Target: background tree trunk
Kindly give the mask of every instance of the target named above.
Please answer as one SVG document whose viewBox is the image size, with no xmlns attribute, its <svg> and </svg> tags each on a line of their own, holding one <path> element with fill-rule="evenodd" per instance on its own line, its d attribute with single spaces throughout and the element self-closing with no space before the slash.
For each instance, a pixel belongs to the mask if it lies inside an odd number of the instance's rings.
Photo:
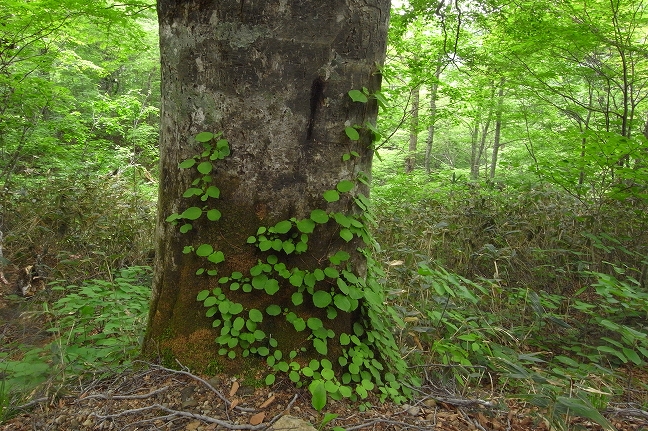
<svg viewBox="0 0 648 431">
<path fill-rule="evenodd" d="M 192 0 L 188 1 L 158 0 L 162 67 L 161 170 L 156 258 L 152 306 L 143 352 L 175 358 L 192 368 L 201 369 L 214 365 L 234 373 L 249 366 L 245 361 L 223 361 L 214 340 L 218 336 L 196 295 L 201 291 L 218 287 L 218 278 L 239 272 L 249 277 L 250 269 L 268 256 L 245 241 L 263 226 L 272 226 L 283 220 L 308 218 L 314 209 L 351 214 L 360 211 L 353 198 L 359 193 L 368 194 L 367 187 L 359 182 L 336 202 L 328 203 L 321 195 L 343 180 L 353 180 L 370 173 L 372 134 L 367 128 L 359 128 L 360 140 L 349 140 L 344 127 L 376 121 L 377 105 L 371 97 L 368 103 L 352 102 L 347 91 L 366 87 L 370 93 L 379 89 L 381 79 L 377 66 L 383 64 L 390 7 L 390 0 L 272 1 L 257 2 Z M 220 188 L 220 198 L 211 205 L 223 214 L 219 221 L 194 220 L 192 230 L 184 234 L 165 220 L 171 213 L 181 213 L 188 205 L 204 206 L 198 198 L 181 198 L 195 177 L 193 169 L 178 170 L 178 164 L 201 150 L 192 137 L 202 131 L 221 133 L 231 146 L 231 155 L 214 163 L 213 182 Z M 316 227 L 303 254 L 275 252 L 286 267 L 308 271 L 333 265 L 327 259 L 338 251 L 348 251 L 354 273 L 365 274 L 366 260 L 356 249 L 363 244 L 358 235 L 348 242 L 340 238 L 340 225 L 331 221 Z M 306 300 L 297 308 L 290 299 L 296 288 L 280 277 L 280 290 L 272 296 L 256 290 L 251 293 L 223 289 L 228 298 L 249 309 L 265 310 L 270 304 L 301 313 L 305 318 L 318 315 L 335 334 L 350 333 L 358 312 L 338 313 L 337 319 L 326 319 L 326 311 Z M 265 316 L 260 328 L 283 344 L 285 352 L 305 347 L 309 331 L 296 333 L 283 315 Z M 183 246 L 209 244 L 223 252 L 225 260 L 216 266 L 218 277 L 194 275 L 203 264 L 194 253 L 183 254 Z M 319 280 L 315 290 L 336 290 L 334 279 Z M 344 157 L 352 152 L 360 157 Z"/>
<path fill-rule="evenodd" d="M 427 174 L 431 173 L 431 165 L 432 151 L 434 143 L 435 132 L 437 117 L 437 97 L 440 81 L 440 75 L 445 65 L 444 64 L 442 55 L 439 55 L 437 59 L 436 67 L 433 80 L 430 86 L 429 93 L 430 115 L 426 145 L 425 159 L 424 163 Z"/>
<path fill-rule="evenodd" d="M 495 128 L 490 168 L 489 177 L 490 181 L 494 179 L 498 160 L 498 156 L 501 145 L 501 134 L 503 110 L 505 77 L 500 78 L 500 85 L 497 98 L 498 96 L 496 111 Z"/>
<path fill-rule="evenodd" d="M 420 85 L 418 84 L 410 90 L 411 95 L 412 105 L 411 109 L 409 142 L 408 155 L 406 161 L 405 172 L 410 173 L 415 169 L 416 163 L 416 156 L 418 140 L 419 116 L 420 90 Z"/>
</svg>

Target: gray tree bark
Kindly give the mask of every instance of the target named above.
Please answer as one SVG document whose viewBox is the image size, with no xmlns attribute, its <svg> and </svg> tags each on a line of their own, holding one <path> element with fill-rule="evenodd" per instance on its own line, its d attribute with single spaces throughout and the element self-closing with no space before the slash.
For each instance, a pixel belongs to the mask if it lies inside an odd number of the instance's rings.
<svg viewBox="0 0 648 431">
<path fill-rule="evenodd" d="M 416 156 L 418 140 L 420 93 L 420 85 L 418 84 L 410 90 L 412 103 L 410 114 L 410 130 L 409 139 L 408 154 L 406 159 L 405 170 L 406 173 L 410 173 L 414 171 L 416 164 Z"/>
<path fill-rule="evenodd" d="M 337 201 L 328 203 L 321 195 L 342 180 L 354 180 L 370 173 L 372 133 L 366 128 L 359 128 L 360 140 L 349 140 L 344 127 L 376 122 L 377 104 L 370 98 L 368 103 L 352 102 L 347 91 L 366 87 L 370 93 L 379 89 L 381 77 L 377 67 L 384 62 L 390 0 L 265 1 L 225 0 L 158 0 L 162 70 L 161 152 L 158 229 L 152 306 L 143 352 L 175 359 L 198 370 L 217 364 L 219 369 L 234 373 L 250 365 L 245 361 L 226 361 L 217 354 L 216 335 L 201 303 L 195 299 L 200 290 L 216 288 L 219 276 L 239 272 L 249 275 L 250 269 L 267 256 L 245 241 L 262 226 L 272 226 L 283 220 L 308 218 L 313 209 L 357 215 L 361 211 L 353 197 L 369 191 L 361 182 Z M 195 220 L 192 230 L 184 234 L 164 219 L 171 214 L 181 212 L 189 205 L 202 205 L 197 198 L 189 204 L 181 196 L 195 178 L 192 169 L 178 170 L 178 164 L 201 150 L 192 137 L 203 131 L 221 133 L 231 146 L 231 156 L 214 163 L 213 181 L 220 189 L 220 198 L 213 204 L 223 215 L 219 221 Z M 340 226 L 332 221 L 318 226 L 309 239 L 307 253 L 279 256 L 286 267 L 312 271 L 328 264 L 329 257 L 340 250 L 349 252 L 354 273 L 362 274 L 366 269 L 366 259 L 357 250 L 363 243 L 357 236 L 348 242 L 340 238 Z M 307 302 L 297 308 L 290 300 L 295 288 L 280 278 L 280 289 L 275 295 L 226 291 L 227 296 L 249 308 L 264 310 L 271 303 L 307 316 L 320 316 L 336 334 L 349 333 L 360 312 L 339 313 L 336 319 L 326 319 L 326 311 Z M 286 351 L 304 346 L 308 332 L 295 333 L 282 314 L 273 319 L 266 315 L 261 328 L 286 345 Z M 218 277 L 194 275 L 202 265 L 193 253 L 183 254 L 183 246 L 208 243 L 224 253 L 225 261 L 217 265 Z M 334 279 L 319 280 L 316 289 L 336 289 Z M 355 152 L 360 156 L 343 161 L 343 155 Z"/>
<path fill-rule="evenodd" d="M 431 84 L 429 89 L 430 93 L 430 123 L 428 127 L 428 134 L 426 142 L 426 148 L 424 165 L 427 173 L 431 173 L 431 167 L 432 151 L 434 143 L 437 115 L 437 99 L 441 73 L 445 66 L 441 53 L 437 58 L 436 67 L 434 75 L 434 79 Z"/>
<path fill-rule="evenodd" d="M 495 118 L 495 127 L 493 145 L 489 175 L 490 180 L 494 180 L 498 159 L 499 151 L 501 147 L 501 134 L 503 110 L 504 94 L 504 88 L 506 81 L 504 77 L 500 78 Z"/>
</svg>

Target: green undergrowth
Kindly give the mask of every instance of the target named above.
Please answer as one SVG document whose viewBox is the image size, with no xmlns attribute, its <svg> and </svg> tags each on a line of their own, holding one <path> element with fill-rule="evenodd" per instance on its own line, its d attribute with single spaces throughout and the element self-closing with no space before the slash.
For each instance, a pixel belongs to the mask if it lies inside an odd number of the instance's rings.
<svg viewBox="0 0 648 431">
<path fill-rule="evenodd" d="M 570 429 L 570 417 L 579 416 L 596 422 L 606 429 L 614 428 L 599 412 L 614 403 L 630 400 L 645 409 L 648 404 L 647 384 L 632 377 L 634 369 L 644 370 L 648 359 L 648 329 L 645 325 L 648 306 L 644 276 L 647 261 L 645 217 L 623 202 L 609 202 L 595 208 L 576 201 L 547 185 L 528 185 L 525 192 L 457 181 L 443 181 L 419 174 L 408 179 L 404 176 L 373 190 L 378 224 L 375 234 L 384 248 L 379 257 L 387 269 L 383 282 L 392 303 L 408 326 L 399 335 L 404 354 L 444 385 L 464 394 L 476 390 L 519 400 L 535 406 L 543 419 L 557 429 Z"/>
<path fill-rule="evenodd" d="M 19 405 L 28 397 L 33 398 L 43 394 L 52 395 L 71 382 L 88 378 L 102 378 L 132 366 L 132 361 L 139 353 L 149 308 L 151 273 L 150 267 L 128 267 L 117 272 L 111 280 L 92 279 L 77 285 L 69 285 L 60 281 L 51 283 L 52 296 L 61 296 L 50 304 L 43 301 L 41 311 L 33 311 L 48 322 L 46 331 L 52 334 L 47 342 L 40 346 L 20 345 L 11 344 L 0 348 L 0 422 L 12 413 L 9 407 Z"/>
<path fill-rule="evenodd" d="M 91 166 L 84 166 L 84 170 L 74 167 L 37 176 L 14 178 L 15 182 L 0 186 L 0 228 L 4 234 L 3 255 L 8 261 L 1 262 L 9 276 L 13 268 L 24 268 L 30 265 L 41 265 L 49 280 L 62 279 L 75 283 L 91 278 L 107 279 L 114 268 L 150 265 L 153 246 L 153 232 L 155 224 L 155 205 L 157 185 L 144 176 L 144 172 L 138 166 L 126 166 L 121 170 L 109 173 L 93 171 Z"/>
</svg>

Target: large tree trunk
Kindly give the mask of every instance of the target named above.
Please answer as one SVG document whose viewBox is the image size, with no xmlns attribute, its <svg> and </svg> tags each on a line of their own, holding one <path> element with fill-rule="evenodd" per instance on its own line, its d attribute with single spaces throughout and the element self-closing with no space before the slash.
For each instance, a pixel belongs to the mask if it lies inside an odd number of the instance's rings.
<svg viewBox="0 0 648 431">
<path fill-rule="evenodd" d="M 308 219 L 315 209 L 352 216 L 355 224 L 361 210 L 354 197 L 369 194 L 366 185 L 356 179 L 370 174 L 372 133 L 365 127 L 356 127 L 361 137 L 352 141 L 345 133 L 345 127 L 374 123 L 378 107 L 372 98 L 366 103 L 352 101 L 347 92 L 365 87 L 370 93 L 380 89 L 378 66 L 384 59 L 390 0 L 266 1 L 158 0 L 162 68 L 161 169 L 158 230 L 152 306 L 143 352 L 179 361 L 196 369 L 214 368 L 236 373 L 250 366 L 249 359 L 230 361 L 216 353 L 223 347 L 239 358 L 248 349 L 214 343 L 224 328 L 211 329 L 218 314 L 208 319 L 204 305 L 196 299 L 200 292 L 220 287 L 229 302 L 243 304 L 246 319 L 250 310 L 261 310 L 263 320 L 252 319 L 256 330 L 264 331 L 263 346 L 278 342 L 285 355 L 306 346 L 305 356 L 327 350 L 313 344 L 313 328 L 296 332 L 289 310 L 305 320 L 319 317 L 330 334 L 323 337 L 331 357 L 340 353 L 340 334 L 353 334 L 353 324 L 359 317 L 361 307 L 338 306 L 336 318 L 331 318 L 331 307 L 315 306 L 308 290 L 340 294 L 338 277 L 328 275 L 311 288 L 298 278 L 328 268 L 364 275 L 367 261 L 357 249 L 362 246 L 361 230 L 351 226 L 354 236 L 349 240 L 348 229 L 332 220 L 315 224 L 314 232 L 306 234 L 308 250 L 300 254 L 282 247 L 261 251 L 259 227 L 272 227 L 283 221 L 291 222 L 288 233 L 265 233 L 285 244 L 305 239 L 296 221 Z M 179 169 L 178 164 L 203 150 L 193 137 L 203 131 L 221 133 L 229 143 L 232 152 L 222 160 L 213 160 L 213 184 L 220 189 L 220 197 L 203 202 L 197 197 L 181 197 L 196 178 L 196 169 Z M 172 214 L 180 214 L 189 206 L 219 210 L 223 217 L 213 222 L 203 216 L 191 223 L 192 229 L 185 234 L 165 219 Z M 253 280 L 259 263 L 264 264 L 262 276 L 275 281 L 257 281 L 251 293 L 232 287 L 233 278 L 219 284 L 219 278 L 236 276 Z M 198 247 L 204 243 L 223 253 L 224 261 L 211 265 L 185 246 Z M 350 193 L 343 187 L 338 201 L 323 198 L 323 193 L 345 180 L 354 181 Z M 328 259 L 339 252 L 350 254 L 349 261 L 332 262 Z M 293 294 L 302 289 L 305 302 L 295 307 Z M 219 271 L 217 276 L 195 275 L 202 268 Z M 268 306 L 279 306 L 281 311 L 276 317 L 266 312 Z M 282 263 L 295 279 L 280 269 Z"/>
</svg>

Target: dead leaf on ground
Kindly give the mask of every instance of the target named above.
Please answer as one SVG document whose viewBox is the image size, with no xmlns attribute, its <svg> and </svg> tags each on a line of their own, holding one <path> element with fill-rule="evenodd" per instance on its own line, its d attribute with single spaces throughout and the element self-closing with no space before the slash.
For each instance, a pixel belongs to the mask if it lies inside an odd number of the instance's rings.
<svg viewBox="0 0 648 431">
<path fill-rule="evenodd" d="M 239 404 L 240 400 L 237 398 L 236 398 L 232 400 L 230 406 L 230 410 L 232 410 Z"/>
<path fill-rule="evenodd" d="M 261 423 L 262 423 L 265 417 L 265 412 L 261 412 L 254 415 L 250 418 L 250 424 L 253 425 L 257 425 Z"/>
<path fill-rule="evenodd" d="M 273 395 L 267 399 L 263 404 L 261 404 L 259 408 L 264 408 L 268 406 L 275 400 L 275 396 Z"/>
<path fill-rule="evenodd" d="M 240 386 L 240 384 L 236 381 L 234 381 L 231 387 L 229 394 L 230 397 L 234 396 L 238 390 Z"/>
</svg>

